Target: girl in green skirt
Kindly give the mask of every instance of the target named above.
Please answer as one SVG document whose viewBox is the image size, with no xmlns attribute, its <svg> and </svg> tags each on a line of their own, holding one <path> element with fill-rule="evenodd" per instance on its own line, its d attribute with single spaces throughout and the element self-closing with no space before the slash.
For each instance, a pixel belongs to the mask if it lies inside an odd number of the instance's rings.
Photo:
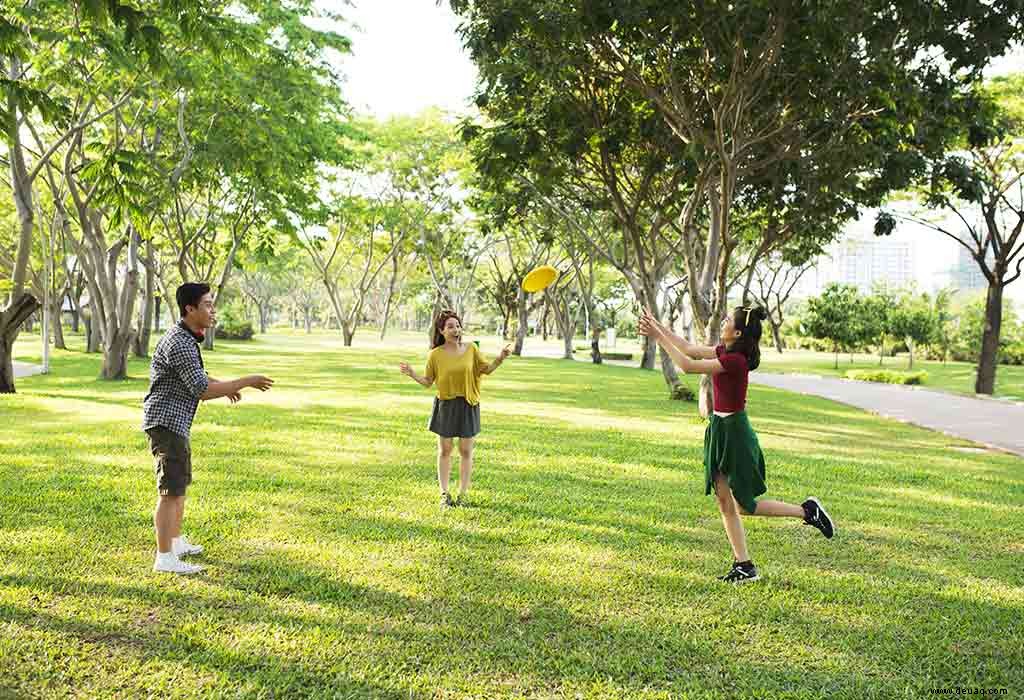
<svg viewBox="0 0 1024 700">
<path fill-rule="evenodd" d="M 714 491 L 734 557 L 733 567 L 721 580 L 732 583 L 743 583 L 759 579 L 756 567 L 748 555 L 745 534 L 740 515 L 798 518 L 817 529 L 827 538 L 832 538 L 835 525 L 817 498 L 811 497 L 798 506 L 783 502 L 756 498 L 765 493 L 765 461 L 756 436 L 746 415 L 745 406 L 749 372 L 757 368 L 760 361 L 759 344 L 765 312 L 760 308 L 737 307 L 721 324 L 722 345 L 715 347 L 692 344 L 658 322 L 647 308 L 640 318 L 640 333 L 656 341 L 684 372 L 710 375 L 713 387 L 713 411 L 705 432 L 704 457 L 706 495 Z"/>
<path fill-rule="evenodd" d="M 432 333 L 432 348 L 428 355 L 424 376 L 418 376 L 408 363 L 400 363 L 401 372 L 426 388 L 436 385 L 437 391 L 428 428 L 438 436 L 437 472 L 441 491 L 440 502 L 442 508 L 465 505 L 471 477 L 475 437 L 480 430 L 480 377 L 495 371 L 512 351 L 507 345 L 492 362 L 488 363 L 474 343 L 463 343 L 461 320 L 453 311 L 442 311 L 435 320 Z M 458 498 L 453 500 L 449 493 L 452 450 L 455 438 L 459 438 L 460 468 L 460 489 Z"/>
</svg>

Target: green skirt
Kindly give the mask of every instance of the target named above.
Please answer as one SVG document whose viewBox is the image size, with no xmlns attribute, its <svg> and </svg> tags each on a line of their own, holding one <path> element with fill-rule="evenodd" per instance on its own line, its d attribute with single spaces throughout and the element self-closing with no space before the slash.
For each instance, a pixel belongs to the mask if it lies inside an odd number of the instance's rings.
<svg viewBox="0 0 1024 700">
<path fill-rule="evenodd" d="M 765 461 L 756 436 L 745 412 L 741 411 L 725 417 L 712 414 L 705 432 L 704 455 L 706 495 L 714 492 L 714 477 L 716 472 L 725 475 L 735 499 L 747 513 L 754 513 L 756 508 L 756 497 L 766 492 L 765 479 Z"/>
</svg>

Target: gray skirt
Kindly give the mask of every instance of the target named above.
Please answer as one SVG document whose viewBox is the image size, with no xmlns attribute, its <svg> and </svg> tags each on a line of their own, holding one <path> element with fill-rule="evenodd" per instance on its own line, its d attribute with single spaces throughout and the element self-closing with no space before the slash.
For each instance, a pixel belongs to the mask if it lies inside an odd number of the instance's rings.
<svg viewBox="0 0 1024 700">
<path fill-rule="evenodd" d="M 473 438 L 480 432 L 480 405 L 470 405 L 463 396 L 445 400 L 435 397 L 428 427 L 430 431 L 444 438 Z"/>
</svg>

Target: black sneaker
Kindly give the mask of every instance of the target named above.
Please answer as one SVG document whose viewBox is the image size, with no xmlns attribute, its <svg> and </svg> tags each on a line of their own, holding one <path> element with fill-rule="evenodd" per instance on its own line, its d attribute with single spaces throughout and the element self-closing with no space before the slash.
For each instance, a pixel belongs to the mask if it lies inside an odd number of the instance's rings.
<svg viewBox="0 0 1024 700">
<path fill-rule="evenodd" d="M 471 503 L 470 502 L 467 494 L 461 493 L 457 497 L 454 502 L 454 507 L 470 507 Z"/>
<path fill-rule="evenodd" d="M 719 580 L 733 584 L 741 584 L 758 580 L 760 578 L 756 568 L 751 560 L 746 562 L 734 562 L 731 570 L 725 576 L 719 577 Z"/>
<path fill-rule="evenodd" d="M 804 511 L 804 523 L 812 526 L 819 530 L 826 538 L 830 539 L 833 537 L 835 530 L 833 522 L 830 516 L 820 503 L 816 497 L 810 497 L 801 504 Z"/>
<path fill-rule="evenodd" d="M 440 508 L 443 510 L 452 507 L 456 505 L 448 492 L 442 492 L 440 498 Z"/>
</svg>

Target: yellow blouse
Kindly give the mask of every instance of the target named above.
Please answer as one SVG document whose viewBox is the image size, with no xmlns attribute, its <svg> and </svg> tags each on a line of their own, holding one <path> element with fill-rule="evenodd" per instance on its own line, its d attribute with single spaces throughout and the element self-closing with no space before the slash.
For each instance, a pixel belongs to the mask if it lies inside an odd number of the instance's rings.
<svg viewBox="0 0 1024 700">
<path fill-rule="evenodd" d="M 461 355 L 457 355 L 440 346 L 431 350 L 428 355 L 424 376 L 435 380 L 438 398 L 446 400 L 462 396 L 470 405 L 478 405 L 480 398 L 480 378 L 489 364 L 474 343 L 468 343 Z"/>
</svg>

